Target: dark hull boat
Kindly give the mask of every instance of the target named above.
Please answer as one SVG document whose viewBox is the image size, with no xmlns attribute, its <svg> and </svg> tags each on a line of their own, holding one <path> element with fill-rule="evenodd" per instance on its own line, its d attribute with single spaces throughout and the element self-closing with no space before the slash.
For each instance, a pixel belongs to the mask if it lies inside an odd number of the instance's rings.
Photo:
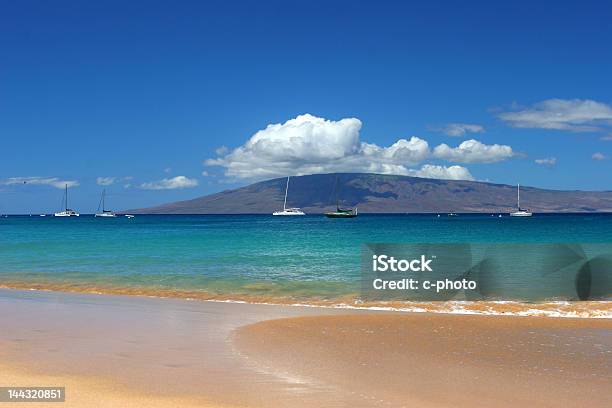
<svg viewBox="0 0 612 408">
<path fill-rule="evenodd" d="M 329 218 L 353 218 L 357 216 L 358 215 L 356 207 L 355 209 L 347 210 L 338 208 L 337 210 L 333 212 L 329 212 L 325 213 L 325 216 Z"/>
<path fill-rule="evenodd" d="M 338 179 L 336 176 L 336 211 L 328 212 L 325 213 L 325 216 L 329 218 L 353 218 L 358 216 L 357 208 L 349 209 L 344 209 L 340 208 L 339 203 L 339 192 Z"/>
</svg>

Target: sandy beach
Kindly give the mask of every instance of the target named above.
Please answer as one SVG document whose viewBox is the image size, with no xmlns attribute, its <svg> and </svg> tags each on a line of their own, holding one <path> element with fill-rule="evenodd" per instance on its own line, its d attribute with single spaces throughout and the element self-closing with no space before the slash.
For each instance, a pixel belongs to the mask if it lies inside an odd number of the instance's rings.
<svg viewBox="0 0 612 408">
<path fill-rule="evenodd" d="M 496 1 L 162 1 L 4 0 L 0 10 L 0 408 L 612 408 L 612 34 L 612 0 L 570 2 Z"/>
<path fill-rule="evenodd" d="M 234 339 L 241 349 L 261 364 L 294 372 L 306 378 L 315 378 L 324 383 L 357 393 L 375 405 L 401 407 L 514 407 L 519 406 L 542 407 L 611 407 L 612 322 L 605 320 L 417 314 L 390 314 L 380 315 L 362 315 L 305 317 L 268 321 L 239 329 Z"/>
<path fill-rule="evenodd" d="M 574 407 L 581 406 L 598 407 L 611 406 L 612 323 L 609 319 L 473 316 L 356 311 L 323 308 L 262 305 L 121 296 L 9 290 L 0 290 L 0 386 L 66 386 L 66 403 L 47 406 L 255 407 L 488 407 L 493 406 Z"/>
</svg>

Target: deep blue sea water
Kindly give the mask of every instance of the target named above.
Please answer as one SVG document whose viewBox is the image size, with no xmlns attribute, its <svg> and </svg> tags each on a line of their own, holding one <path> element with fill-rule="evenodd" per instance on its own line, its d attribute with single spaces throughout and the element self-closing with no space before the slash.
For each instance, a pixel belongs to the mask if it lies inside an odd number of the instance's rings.
<svg viewBox="0 0 612 408">
<path fill-rule="evenodd" d="M 327 297 L 357 292 L 359 283 L 361 244 L 371 242 L 404 243 L 571 243 L 612 243 L 612 215 L 602 214 L 535 215 L 530 218 L 493 217 L 488 214 L 452 217 L 431 215 L 363 215 L 353 219 L 330 219 L 317 215 L 298 217 L 274 217 L 266 215 L 233 215 L 185 216 L 141 215 L 134 218 L 101 219 L 90 216 L 71 218 L 12 216 L 0 219 L 0 281 L 13 281 L 95 286 L 140 287 L 163 289 L 199 290 L 216 294 L 248 294 L 264 296 Z"/>
</svg>

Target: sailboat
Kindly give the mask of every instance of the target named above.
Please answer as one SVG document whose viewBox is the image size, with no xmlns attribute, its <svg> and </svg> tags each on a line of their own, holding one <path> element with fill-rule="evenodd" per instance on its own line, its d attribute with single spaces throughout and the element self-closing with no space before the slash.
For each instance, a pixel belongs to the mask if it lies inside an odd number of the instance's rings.
<svg viewBox="0 0 612 408">
<path fill-rule="evenodd" d="M 529 211 L 521 208 L 520 205 L 520 184 L 517 184 L 517 211 L 510 213 L 510 216 L 517 217 L 528 217 L 532 216 L 532 212 Z"/>
<path fill-rule="evenodd" d="M 98 211 L 95 215 L 95 217 L 116 217 L 116 215 L 113 211 L 105 209 L 105 197 L 106 193 L 105 192 L 105 188 L 102 193 L 101 199 L 98 207 Z M 100 211 L 100 207 L 102 208 L 102 212 L 98 212 Z"/>
<path fill-rule="evenodd" d="M 57 212 L 53 215 L 56 217 L 71 217 L 75 216 L 77 217 L 81 215 L 68 207 L 68 186 L 66 183 L 65 188 L 65 192 L 63 200 L 64 207 L 63 211 Z"/>
<path fill-rule="evenodd" d="M 300 208 L 286 208 L 289 182 L 290 177 L 287 177 L 286 189 L 285 194 L 284 200 L 283 209 L 282 211 L 277 211 L 273 212 L 274 217 L 275 216 L 302 216 L 306 214 L 300 210 Z"/>
<path fill-rule="evenodd" d="M 336 177 L 336 211 L 328 212 L 325 213 L 325 216 L 329 218 L 353 218 L 357 216 L 357 208 L 349 209 L 344 209 L 339 206 L 339 194 L 338 177 Z"/>
</svg>

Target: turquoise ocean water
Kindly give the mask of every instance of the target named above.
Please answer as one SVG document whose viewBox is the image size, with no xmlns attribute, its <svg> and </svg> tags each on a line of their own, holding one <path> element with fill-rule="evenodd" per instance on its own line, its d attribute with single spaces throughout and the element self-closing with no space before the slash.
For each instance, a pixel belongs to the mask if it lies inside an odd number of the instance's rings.
<svg viewBox="0 0 612 408">
<path fill-rule="evenodd" d="M 264 215 L 165 216 L 159 215 L 138 216 L 134 218 L 101 219 L 88 216 L 69 218 L 14 216 L 0 219 L 0 282 L 31 282 L 41 286 L 140 288 L 153 292 L 157 290 L 179 290 L 200 292 L 230 299 L 252 296 L 268 298 L 288 297 L 302 300 L 312 298 L 331 299 L 357 293 L 359 289 L 361 244 L 369 242 L 405 243 L 612 243 L 612 215 L 600 214 L 576 215 L 537 215 L 528 219 L 482 215 L 460 215 L 456 217 L 429 215 L 364 215 L 354 219 L 328 219 L 322 216 L 288 217 L 275 217 Z"/>
</svg>

